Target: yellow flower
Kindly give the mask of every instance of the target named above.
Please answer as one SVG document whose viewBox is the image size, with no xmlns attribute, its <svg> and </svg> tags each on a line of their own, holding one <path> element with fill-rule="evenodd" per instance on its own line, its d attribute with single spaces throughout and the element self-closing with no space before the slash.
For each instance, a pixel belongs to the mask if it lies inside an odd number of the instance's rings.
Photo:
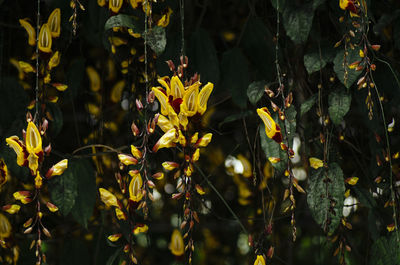
<svg viewBox="0 0 400 265">
<path fill-rule="evenodd" d="M 17 163 L 19 166 L 23 166 L 25 163 L 27 155 L 25 148 L 23 144 L 19 139 L 17 136 L 12 136 L 7 138 L 6 137 L 6 141 L 9 146 L 13 149 L 17 156 Z"/>
<path fill-rule="evenodd" d="M 164 91 L 161 87 L 153 87 L 152 90 L 159 101 L 161 106 L 161 114 L 164 115 L 168 115 L 168 98 Z"/>
<path fill-rule="evenodd" d="M 60 23 L 61 21 L 60 10 L 61 9 L 57 8 L 53 10 L 48 19 L 47 23 L 49 26 L 51 32 L 51 36 L 54 38 L 56 38 L 60 36 Z"/>
<path fill-rule="evenodd" d="M 112 12 L 117 13 L 118 13 L 122 6 L 123 2 L 123 0 L 109 0 L 109 10 L 110 8 Z"/>
<path fill-rule="evenodd" d="M 29 191 L 18 191 L 13 193 L 13 197 L 17 200 L 21 201 L 24 204 L 30 203 L 33 200 L 30 198 L 31 194 Z"/>
<path fill-rule="evenodd" d="M 255 260 L 254 265 L 266 265 L 266 263 L 264 257 L 261 255 L 257 255 L 257 259 Z"/>
<path fill-rule="evenodd" d="M 169 6 L 166 13 L 166 14 L 163 15 L 157 22 L 157 26 L 163 27 L 167 27 L 170 21 L 170 17 L 173 12 L 171 8 Z"/>
<path fill-rule="evenodd" d="M 122 236 L 122 234 L 118 233 L 120 234 L 115 234 L 108 236 L 108 240 L 112 242 L 115 242 L 119 240 Z"/>
<path fill-rule="evenodd" d="M 48 64 L 48 69 L 50 70 L 55 67 L 57 67 L 60 61 L 60 55 L 59 51 L 56 51 L 52 56 L 49 61 Z"/>
<path fill-rule="evenodd" d="M 143 182 L 141 177 L 140 173 L 136 173 L 132 178 L 129 185 L 129 194 L 130 198 L 129 199 L 135 202 L 137 202 L 141 200 L 143 196 L 142 189 Z"/>
<path fill-rule="evenodd" d="M 142 153 L 136 146 L 132 145 L 131 146 L 131 152 L 134 157 L 138 159 L 140 159 L 142 157 Z"/>
<path fill-rule="evenodd" d="M 135 226 L 133 230 L 134 234 L 144 233 L 148 231 L 148 226 L 145 224 L 139 224 Z"/>
<path fill-rule="evenodd" d="M 138 161 L 133 157 L 129 155 L 123 154 L 118 154 L 118 158 L 122 164 L 123 164 L 127 166 L 132 165 L 136 165 Z"/>
<path fill-rule="evenodd" d="M 102 202 L 108 207 L 115 206 L 115 207 L 119 207 L 117 199 L 112 193 L 107 190 L 103 188 L 99 188 L 100 196 Z"/>
<path fill-rule="evenodd" d="M 36 42 L 36 32 L 34 28 L 32 26 L 27 20 L 29 20 L 26 18 L 24 19 L 19 19 L 19 22 L 22 27 L 27 31 L 28 35 L 28 43 L 30 46 L 34 46 Z"/>
<path fill-rule="evenodd" d="M 205 147 L 211 142 L 212 138 L 212 133 L 208 133 L 206 134 L 197 141 L 196 146 L 199 147 Z"/>
<path fill-rule="evenodd" d="M 97 0 L 98 5 L 102 7 L 106 5 L 106 0 Z"/>
<path fill-rule="evenodd" d="M 168 148 L 176 146 L 176 143 L 178 140 L 177 130 L 174 128 L 172 128 L 163 135 L 154 146 L 153 148 L 153 152 L 157 152 L 159 149 L 164 148 Z"/>
<path fill-rule="evenodd" d="M 323 167 L 323 161 L 317 158 L 313 157 L 311 157 L 310 159 L 309 157 L 310 166 L 315 169 L 317 169 L 321 167 Z"/>
<path fill-rule="evenodd" d="M 19 212 L 20 208 L 20 205 L 14 204 L 12 205 L 7 205 L 3 206 L 3 210 L 9 213 L 10 214 L 14 214 L 18 212 Z"/>
<path fill-rule="evenodd" d="M 182 104 L 180 105 L 180 109 L 183 114 L 188 117 L 194 116 L 197 112 L 198 104 L 198 98 L 199 92 L 200 82 L 196 82 L 196 83 L 190 86 L 185 92 L 183 98 Z"/>
<path fill-rule="evenodd" d="M 358 0 L 339 0 L 339 5 L 341 9 L 350 11 L 350 16 L 353 17 L 359 17 L 358 12 L 359 11 L 356 5 L 356 4 L 359 5 L 359 4 Z"/>
<path fill-rule="evenodd" d="M 0 239 L 8 238 L 11 234 L 11 230 L 12 228 L 10 223 L 6 217 L 2 214 L 0 212 Z"/>
<path fill-rule="evenodd" d="M 58 207 L 50 202 L 47 202 L 46 205 L 51 212 L 55 212 L 58 211 Z"/>
<path fill-rule="evenodd" d="M 40 30 L 38 39 L 39 41 L 39 50 L 45 53 L 49 53 L 53 50 L 51 50 L 52 42 L 52 37 L 50 29 L 48 25 L 47 24 L 43 24 Z"/>
<path fill-rule="evenodd" d="M 179 230 L 178 229 L 174 229 L 174 230 L 171 237 L 171 241 L 169 245 L 169 249 L 170 249 L 173 255 L 178 256 L 182 256 L 184 253 L 184 243 L 183 238 Z"/>
<path fill-rule="evenodd" d="M 3 159 L 0 159 L 0 188 L 7 182 L 9 177 L 7 165 L 5 163 Z"/>
<path fill-rule="evenodd" d="M 349 177 L 351 178 L 347 178 L 345 181 L 347 184 L 352 185 L 354 185 L 352 186 L 356 185 L 359 179 L 358 177 Z"/>
<path fill-rule="evenodd" d="M 68 165 L 68 159 L 64 159 L 59 162 L 51 167 L 46 174 L 46 178 L 50 178 L 50 177 L 63 174 L 66 169 L 67 169 Z"/>
<path fill-rule="evenodd" d="M 281 129 L 280 128 L 271 117 L 270 113 L 266 107 L 261 108 L 257 109 L 257 113 L 264 123 L 265 127 L 265 131 L 267 136 L 268 137 L 279 143 L 283 142 L 282 141 Z"/>
</svg>

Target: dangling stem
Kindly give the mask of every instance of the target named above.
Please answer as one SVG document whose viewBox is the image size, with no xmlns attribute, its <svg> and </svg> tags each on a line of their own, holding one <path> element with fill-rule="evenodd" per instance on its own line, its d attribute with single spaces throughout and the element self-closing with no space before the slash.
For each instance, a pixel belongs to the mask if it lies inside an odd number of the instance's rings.
<svg viewBox="0 0 400 265">
<path fill-rule="evenodd" d="M 39 43 L 40 23 L 40 0 L 37 0 L 37 12 L 36 31 L 36 75 L 35 94 L 35 113 L 34 118 L 37 118 L 38 120 L 39 110 Z"/>
<path fill-rule="evenodd" d="M 181 27 L 181 54 L 182 58 L 185 58 L 185 53 L 184 49 L 185 49 L 184 30 L 184 0 L 180 0 L 180 9 Z"/>
</svg>

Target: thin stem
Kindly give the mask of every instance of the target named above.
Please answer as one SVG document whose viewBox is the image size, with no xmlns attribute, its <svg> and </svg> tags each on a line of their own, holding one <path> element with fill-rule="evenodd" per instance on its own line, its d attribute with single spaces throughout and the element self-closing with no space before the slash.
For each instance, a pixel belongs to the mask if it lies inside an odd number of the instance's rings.
<svg viewBox="0 0 400 265">
<path fill-rule="evenodd" d="M 180 0 L 180 9 L 181 27 L 181 55 L 184 60 L 185 57 L 185 48 L 184 31 L 184 1 L 186 0 Z"/>
<path fill-rule="evenodd" d="M 40 0 L 37 0 L 37 11 L 36 30 L 36 75 L 35 94 L 35 118 L 40 118 L 38 117 L 39 113 L 39 43 L 40 23 Z"/>
</svg>

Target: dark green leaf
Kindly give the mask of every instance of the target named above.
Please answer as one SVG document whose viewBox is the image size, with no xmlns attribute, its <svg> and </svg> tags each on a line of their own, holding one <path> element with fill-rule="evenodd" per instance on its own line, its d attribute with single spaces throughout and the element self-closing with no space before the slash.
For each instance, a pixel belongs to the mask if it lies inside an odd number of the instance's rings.
<svg viewBox="0 0 400 265">
<path fill-rule="evenodd" d="M 80 58 L 73 61 L 68 69 L 67 76 L 67 82 L 68 88 L 65 93 L 66 97 L 70 97 L 75 98 L 78 94 L 79 89 L 83 78 L 85 73 L 85 59 L 81 58 Z"/>
<path fill-rule="evenodd" d="M 75 170 L 73 165 L 70 162 L 67 169 L 62 175 L 58 176 L 54 176 L 49 182 L 50 192 L 52 201 L 59 209 L 61 213 L 65 216 L 69 214 L 75 203 L 76 198 L 78 194 L 77 187 L 77 179 Z"/>
<path fill-rule="evenodd" d="M 345 186 L 343 177 L 343 173 L 339 165 L 335 163 L 329 164 L 329 169 L 320 168 L 311 175 L 309 182 L 309 186 L 307 194 L 307 202 L 314 219 L 322 228 L 326 232 L 330 235 L 333 233 L 339 224 L 342 216 L 344 201 Z"/>
<path fill-rule="evenodd" d="M 213 82 L 211 83 L 217 84 L 219 80 L 219 74 L 220 76 L 219 67 L 219 63 L 216 51 L 213 42 L 209 36 L 208 32 L 203 29 L 199 29 L 199 30 L 193 33 L 190 40 L 190 44 L 189 59 L 190 57 L 189 65 L 192 65 L 195 70 L 200 74 L 202 83 Z"/>
<path fill-rule="evenodd" d="M 248 68 L 246 59 L 239 48 L 234 48 L 223 53 L 221 65 L 222 71 L 222 85 L 225 89 L 229 89 L 232 95 L 232 99 L 235 104 L 242 108 L 245 108 L 247 100 L 246 93 L 247 88 L 249 83 Z"/>
<path fill-rule="evenodd" d="M 318 96 L 318 94 L 314 94 L 304 102 L 301 104 L 300 109 L 300 116 L 302 116 L 306 113 L 313 107 L 317 100 Z"/>
<path fill-rule="evenodd" d="M 374 265 L 389 265 L 400 264 L 400 243 L 397 241 L 396 232 L 392 232 L 389 236 L 384 237 L 380 237 L 372 246 L 371 251 L 370 260 L 369 264 Z"/>
<path fill-rule="evenodd" d="M 345 115 L 346 115 L 350 108 L 351 102 L 351 94 L 346 92 L 344 88 L 340 88 L 340 89 L 334 91 L 329 94 L 329 98 L 328 100 L 329 106 L 328 111 L 331 119 L 334 124 L 337 125 L 342 121 Z"/>
<path fill-rule="evenodd" d="M 314 11 L 311 5 L 304 5 L 299 7 L 290 6 L 283 11 L 283 24 L 287 34 L 291 39 L 294 43 L 299 44 L 304 43 L 308 38 L 309 33 L 311 28 L 314 15 Z"/>
<path fill-rule="evenodd" d="M 353 63 L 360 60 L 359 54 L 359 50 L 357 49 L 353 49 L 355 50 L 348 49 L 348 54 L 346 57 L 346 63 L 344 66 L 344 50 L 339 50 L 334 60 L 334 70 L 337 76 L 342 83 L 348 88 L 350 88 L 352 84 L 356 81 L 360 73 L 360 71 L 356 71 L 355 69 L 350 69 L 348 66 Z"/>
<path fill-rule="evenodd" d="M 87 227 L 87 223 L 89 219 L 92 215 L 93 210 L 96 200 L 97 193 L 94 168 L 92 166 L 91 162 L 85 159 L 78 160 L 74 160 L 70 161 L 74 168 L 74 172 L 77 179 L 77 188 L 78 194 L 75 200 L 75 203 L 71 211 L 72 214 L 76 221 L 78 221 L 82 226 Z"/>
<path fill-rule="evenodd" d="M 312 52 L 314 53 L 309 53 L 304 55 L 304 64 L 306 68 L 308 73 L 310 74 L 314 72 L 318 71 L 324 67 L 325 67 L 326 63 L 327 63 L 321 55 L 317 52 Z"/>
<path fill-rule="evenodd" d="M 143 23 L 134 17 L 129 15 L 123 14 L 119 14 L 109 18 L 106 22 L 104 27 L 105 31 L 106 31 L 113 28 L 114 27 L 124 27 L 132 29 L 135 32 L 140 32 L 140 34 L 143 30 Z"/>
<path fill-rule="evenodd" d="M 156 54 L 159 55 L 164 52 L 166 45 L 166 35 L 165 28 L 157 26 L 151 28 L 148 33 L 147 36 L 147 43 Z"/>
<path fill-rule="evenodd" d="M 254 105 L 258 104 L 257 103 L 262 97 L 265 92 L 265 86 L 267 85 L 266 81 L 262 80 L 264 81 L 259 81 L 253 82 L 248 86 L 247 91 L 247 95 L 250 102 Z"/>
</svg>

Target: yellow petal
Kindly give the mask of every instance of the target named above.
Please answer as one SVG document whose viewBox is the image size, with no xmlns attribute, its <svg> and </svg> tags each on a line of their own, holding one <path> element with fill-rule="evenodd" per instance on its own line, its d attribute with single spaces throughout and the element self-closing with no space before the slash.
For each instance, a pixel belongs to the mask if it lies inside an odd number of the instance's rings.
<svg viewBox="0 0 400 265">
<path fill-rule="evenodd" d="M 242 163 L 243 167 L 243 173 L 242 173 L 244 177 L 251 177 L 253 174 L 252 170 L 252 166 L 250 162 L 246 157 L 241 154 L 240 153 L 237 157 L 240 162 Z"/>
<path fill-rule="evenodd" d="M 41 152 L 42 150 L 42 141 L 41 136 L 35 124 L 31 121 L 28 124 L 27 130 L 26 133 L 26 147 L 28 152 L 37 154 Z"/>
<path fill-rule="evenodd" d="M 164 93 L 161 87 L 153 87 L 152 90 L 160 103 L 161 107 L 161 114 L 164 115 L 168 115 L 168 105 L 169 107 L 168 99 L 167 95 Z"/>
<path fill-rule="evenodd" d="M 55 212 L 59 210 L 59 208 L 55 205 L 50 202 L 47 202 L 46 205 L 51 212 Z"/>
<path fill-rule="evenodd" d="M 196 190 L 199 195 L 204 195 L 205 193 L 204 188 L 197 184 L 195 186 Z"/>
<path fill-rule="evenodd" d="M 9 214 L 13 214 L 18 213 L 20 209 L 20 205 L 14 204 L 13 205 L 9 205 L 3 206 L 3 210 L 9 213 Z"/>
<path fill-rule="evenodd" d="M 356 185 L 359 179 L 358 177 L 350 177 L 352 178 L 348 178 L 344 181 L 348 184 L 351 185 Z"/>
<path fill-rule="evenodd" d="M 100 83 L 101 85 L 100 77 L 98 73 L 92 66 L 88 66 L 86 69 L 86 72 L 89 78 L 90 83 L 90 87 L 93 92 L 96 92 L 100 90 Z"/>
<path fill-rule="evenodd" d="M 171 90 L 169 95 L 170 95 L 174 98 L 172 99 L 183 98 L 184 92 L 185 92 L 184 87 L 181 81 L 178 76 L 173 76 L 171 80 L 170 88 Z"/>
<path fill-rule="evenodd" d="M 117 13 L 118 13 L 121 7 L 122 7 L 123 1 L 124 0 L 109 0 L 109 10 L 110 8 L 112 12 Z"/>
<path fill-rule="evenodd" d="M 268 160 L 273 164 L 277 163 L 281 161 L 281 159 L 277 157 L 268 157 Z"/>
<path fill-rule="evenodd" d="M 317 158 L 313 157 L 311 157 L 310 159 L 309 157 L 309 162 L 311 167 L 315 169 L 317 169 L 324 166 L 324 165 L 323 161 Z"/>
<path fill-rule="evenodd" d="M 99 188 L 100 195 L 101 201 L 109 207 L 113 206 L 118 207 L 119 207 L 118 205 L 117 198 L 112 193 L 107 190 L 103 188 Z"/>
<path fill-rule="evenodd" d="M 132 8 L 136 9 L 140 3 L 141 3 L 145 0 L 130 0 L 130 5 L 131 3 Z"/>
<path fill-rule="evenodd" d="M 142 189 L 143 182 L 140 174 L 137 174 L 133 176 L 131 182 L 130 180 L 129 189 L 129 199 L 135 202 L 137 202 L 141 200 L 143 196 Z"/>
<path fill-rule="evenodd" d="M 179 230 L 175 229 L 174 230 L 171 237 L 171 241 L 169 245 L 169 249 L 170 249 L 173 255 L 178 256 L 182 256 L 184 253 L 184 243 L 183 238 Z"/>
<path fill-rule="evenodd" d="M 167 13 L 162 16 L 157 22 L 157 26 L 163 27 L 167 27 L 170 21 L 170 17 L 173 12 L 171 8 L 169 6 L 168 8 Z"/>
<path fill-rule="evenodd" d="M 198 147 L 193 154 L 192 159 L 193 162 L 195 162 L 199 160 L 200 154 L 200 150 Z"/>
<path fill-rule="evenodd" d="M 129 155 L 123 154 L 118 154 L 118 158 L 122 164 L 126 165 L 127 166 L 132 165 L 136 165 L 138 161 L 133 157 Z"/>
<path fill-rule="evenodd" d="M 171 122 L 166 117 L 162 115 L 159 115 L 157 124 L 164 133 L 168 131 L 173 128 L 173 126 Z"/>
<path fill-rule="evenodd" d="M 174 169 L 179 167 L 179 164 L 175 162 L 165 161 L 167 162 L 163 162 L 162 165 L 165 170 L 170 171 Z"/>
<path fill-rule="evenodd" d="M 22 27 L 27 31 L 28 35 L 28 43 L 30 46 L 34 46 L 36 43 L 36 32 L 35 30 L 29 22 L 27 20 L 29 19 L 25 18 L 27 19 L 19 19 L 19 22 Z"/>
<path fill-rule="evenodd" d="M 47 23 L 49 26 L 51 32 L 51 36 L 54 38 L 56 38 L 60 36 L 60 25 L 61 19 L 60 10 L 61 9 L 57 8 L 53 10 L 48 19 Z"/>
<path fill-rule="evenodd" d="M 38 168 L 38 156 L 34 153 L 29 153 L 27 160 L 28 160 L 28 166 L 31 170 L 32 171 L 32 175 L 35 175 L 36 177 L 36 173 Z"/>
<path fill-rule="evenodd" d="M 206 134 L 201 138 L 197 141 L 196 145 L 199 147 L 205 147 L 211 142 L 212 138 L 212 133 L 208 133 Z"/>
<path fill-rule="evenodd" d="M 140 159 L 142 157 L 142 153 L 136 146 L 132 145 L 131 146 L 131 152 L 134 157 L 138 159 Z"/>
<path fill-rule="evenodd" d="M 60 61 L 60 55 L 59 51 L 56 51 L 52 56 L 49 61 L 48 64 L 48 69 L 50 70 L 55 67 L 57 67 Z"/>
<path fill-rule="evenodd" d="M 207 103 L 210 95 L 213 89 L 213 84 L 209 82 L 209 83 L 206 84 L 201 90 L 198 97 L 198 111 L 201 115 L 206 111 L 207 107 Z"/>
<path fill-rule="evenodd" d="M 2 214 L 0 212 L 0 239 L 7 238 L 11 235 L 11 232 L 12 228 L 10 223 L 6 217 Z"/>
<path fill-rule="evenodd" d="M 163 148 L 167 148 L 174 147 L 176 142 L 177 142 L 178 138 L 177 130 L 174 128 L 166 132 L 158 141 L 153 148 L 153 152 L 157 152 L 159 149 Z"/>
<path fill-rule="evenodd" d="M 366 57 L 365 56 L 364 52 L 362 52 L 364 51 L 360 49 L 359 52 L 359 56 L 362 58 Z"/>
<path fill-rule="evenodd" d="M 9 177 L 8 169 L 6 164 L 5 163 L 3 159 L 0 159 L 0 188 L 8 181 Z"/>
<path fill-rule="evenodd" d="M 191 86 L 185 91 L 182 104 L 180 105 L 181 111 L 184 114 L 189 117 L 193 116 L 197 113 L 198 103 L 199 88 L 200 84 L 199 81 Z"/>
<path fill-rule="evenodd" d="M 387 225 L 387 228 L 388 232 L 391 232 L 395 230 L 395 228 L 396 228 L 394 223 Z"/>
<path fill-rule="evenodd" d="M 22 145 L 17 136 L 13 136 L 6 138 L 6 141 L 9 146 L 13 149 L 17 156 L 17 163 L 20 167 L 21 166 L 25 163 L 25 153 L 24 153 Z"/>
<path fill-rule="evenodd" d="M 115 242 L 119 240 L 122 236 L 122 234 L 115 234 L 108 236 L 108 240 L 112 242 Z"/>
<path fill-rule="evenodd" d="M 61 91 L 61 92 L 66 90 L 68 87 L 68 85 L 59 83 L 55 83 L 51 84 L 59 91 Z"/>
<path fill-rule="evenodd" d="M 63 159 L 52 167 L 46 175 L 46 177 L 50 177 L 63 174 L 66 169 L 67 169 L 68 165 L 68 159 Z"/>
<path fill-rule="evenodd" d="M 264 257 L 261 255 L 257 255 L 257 259 L 255 260 L 254 265 L 266 265 L 266 263 Z"/>
<path fill-rule="evenodd" d="M 115 213 L 118 220 L 125 220 L 127 219 L 125 214 L 124 213 L 120 208 L 116 207 L 115 209 Z"/>
<path fill-rule="evenodd" d="M 134 234 L 144 233 L 148 231 L 148 226 L 144 224 L 138 224 L 138 226 L 137 224 L 133 230 Z"/>
<path fill-rule="evenodd" d="M 97 0 L 98 5 L 101 7 L 105 6 L 106 4 L 106 0 Z"/>
<path fill-rule="evenodd" d="M 39 35 L 39 44 L 38 46 L 39 50 L 45 53 L 49 53 L 51 52 L 52 42 L 52 37 L 50 29 L 48 25 L 49 24 L 43 24 L 40 30 Z"/>
<path fill-rule="evenodd" d="M 19 61 L 19 66 L 24 73 L 35 73 L 36 71 L 34 67 L 30 64 L 26 62 L 22 61 Z"/>
<path fill-rule="evenodd" d="M 33 200 L 30 198 L 31 194 L 29 191 L 16 191 L 18 192 L 14 192 L 13 195 L 14 199 L 20 201 L 24 204 L 30 203 Z"/>
</svg>

